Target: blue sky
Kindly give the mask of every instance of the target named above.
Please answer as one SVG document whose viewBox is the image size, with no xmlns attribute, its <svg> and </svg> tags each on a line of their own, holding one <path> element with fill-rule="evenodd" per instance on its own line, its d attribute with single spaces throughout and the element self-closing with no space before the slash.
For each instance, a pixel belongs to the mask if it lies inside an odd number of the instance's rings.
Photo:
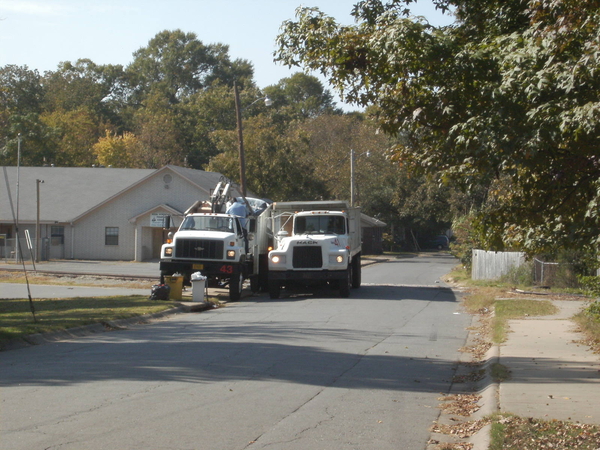
<svg viewBox="0 0 600 450">
<path fill-rule="evenodd" d="M 159 31 L 179 29 L 185 32 L 193 32 L 204 44 L 221 43 L 229 45 L 231 59 L 242 58 L 251 61 L 254 65 L 256 81 L 260 89 L 273 84 L 297 71 L 272 62 L 272 54 L 275 49 L 275 39 L 282 21 L 293 18 L 297 6 L 315 6 L 345 24 L 352 24 L 351 10 L 356 0 L 106 0 L 0 0 L 0 67 L 8 64 L 25 65 L 42 73 L 48 70 L 55 70 L 60 62 L 88 58 L 98 64 L 121 64 L 125 66 L 132 61 L 132 53 L 147 44 Z M 451 23 L 452 19 L 437 12 L 428 0 L 420 0 L 412 9 L 414 14 L 425 16 L 434 25 Z"/>
</svg>

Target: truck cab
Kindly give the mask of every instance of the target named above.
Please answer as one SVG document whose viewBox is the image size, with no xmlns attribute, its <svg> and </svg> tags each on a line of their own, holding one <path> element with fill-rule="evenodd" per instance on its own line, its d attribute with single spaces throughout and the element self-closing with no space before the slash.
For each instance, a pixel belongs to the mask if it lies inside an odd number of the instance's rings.
<svg viewBox="0 0 600 450">
<path fill-rule="evenodd" d="M 285 206 L 275 203 L 273 214 L 276 246 L 268 255 L 269 282 L 269 291 L 271 298 L 278 298 L 282 288 L 299 288 L 322 285 L 328 285 L 339 290 L 340 296 L 348 298 L 351 287 L 360 287 L 360 222 L 358 209 L 338 210 L 281 211 Z M 317 206 L 310 202 L 304 207 Z M 278 207 L 281 213 L 277 214 Z"/>
<path fill-rule="evenodd" d="M 238 299 L 241 291 L 243 280 L 249 276 L 246 269 L 247 248 L 246 235 L 238 217 L 233 215 L 217 213 L 194 213 L 186 216 L 181 225 L 170 241 L 162 246 L 160 266 L 161 276 L 179 273 L 184 276 L 184 283 L 188 283 L 192 273 L 199 271 L 215 283 L 229 281 L 231 299 Z"/>
</svg>

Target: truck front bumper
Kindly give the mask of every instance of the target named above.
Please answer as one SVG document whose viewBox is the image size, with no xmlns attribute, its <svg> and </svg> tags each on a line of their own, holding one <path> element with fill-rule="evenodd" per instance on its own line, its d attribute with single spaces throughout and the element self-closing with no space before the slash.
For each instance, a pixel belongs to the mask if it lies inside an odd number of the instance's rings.
<svg viewBox="0 0 600 450">
<path fill-rule="evenodd" d="M 216 276 L 224 278 L 228 278 L 232 275 L 242 271 L 242 264 L 238 262 L 206 261 L 182 261 L 160 260 L 159 267 L 161 273 L 167 273 L 171 274 L 175 273 L 188 274 L 194 273 L 199 271 L 205 276 Z"/>
<path fill-rule="evenodd" d="M 290 270 L 288 271 L 269 271 L 269 280 L 286 281 L 320 281 L 343 280 L 348 276 L 347 270 L 343 270 L 329 271 L 330 270 L 312 271 L 305 270 L 303 271 Z"/>
</svg>

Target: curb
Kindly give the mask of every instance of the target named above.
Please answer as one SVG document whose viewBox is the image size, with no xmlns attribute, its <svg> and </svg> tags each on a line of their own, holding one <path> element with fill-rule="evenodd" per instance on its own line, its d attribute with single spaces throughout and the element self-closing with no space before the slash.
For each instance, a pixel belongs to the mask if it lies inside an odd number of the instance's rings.
<svg viewBox="0 0 600 450">
<path fill-rule="evenodd" d="M 453 395 L 476 395 L 480 397 L 477 403 L 478 409 L 470 415 L 459 420 L 453 418 L 454 414 L 441 411 L 435 424 L 452 426 L 461 423 L 479 422 L 499 410 L 499 383 L 492 378 L 492 368 L 499 360 L 499 346 L 493 344 L 481 359 L 475 360 L 469 352 L 463 352 L 457 361 L 457 368 L 454 376 L 469 375 L 474 370 L 470 367 L 470 363 L 476 362 L 477 371 L 482 373 L 481 379 L 470 383 L 463 381 L 452 382 L 448 394 Z M 488 450 L 491 440 L 491 423 L 484 426 L 476 432 L 468 437 L 461 437 L 457 434 L 446 434 L 442 432 L 432 432 L 427 450 L 436 450 L 440 448 L 459 448 L 453 446 L 462 443 L 470 444 L 472 450 Z M 472 318 L 465 344 L 467 347 L 480 341 L 479 332 L 476 327 L 479 317 L 475 314 L 470 314 Z"/>
<path fill-rule="evenodd" d="M 481 396 L 479 403 L 481 407 L 474 415 L 475 420 L 479 420 L 496 412 L 499 410 L 499 383 L 492 378 L 491 371 L 491 367 L 495 364 L 499 362 L 499 346 L 493 345 L 487 352 L 485 357 L 486 361 L 483 365 L 485 372 L 485 376 L 480 382 L 483 388 L 476 392 Z M 490 443 L 491 424 L 488 424 L 472 436 L 469 440 L 474 446 L 472 450 L 488 450 Z"/>
</svg>

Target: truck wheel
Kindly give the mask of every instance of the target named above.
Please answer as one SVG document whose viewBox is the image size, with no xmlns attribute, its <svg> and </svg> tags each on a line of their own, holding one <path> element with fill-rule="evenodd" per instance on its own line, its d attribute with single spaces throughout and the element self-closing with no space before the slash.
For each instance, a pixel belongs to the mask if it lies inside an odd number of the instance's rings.
<svg viewBox="0 0 600 450">
<path fill-rule="evenodd" d="M 277 282 L 269 282 L 269 294 L 271 299 L 277 299 L 280 297 L 281 293 L 281 287 L 279 283 Z"/>
<path fill-rule="evenodd" d="M 356 289 L 361 287 L 361 257 L 360 253 L 355 256 L 355 257 L 352 262 L 352 288 Z"/>
<path fill-rule="evenodd" d="M 241 296 L 242 288 L 244 279 L 241 272 L 232 275 L 229 281 L 229 297 L 231 301 L 236 301 L 240 300 Z"/>
<path fill-rule="evenodd" d="M 339 280 L 339 294 L 341 298 L 348 298 L 350 295 L 350 290 L 352 283 L 352 266 L 350 266 L 346 272 L 346 276 L 343 278 Z"/>
</svg>

